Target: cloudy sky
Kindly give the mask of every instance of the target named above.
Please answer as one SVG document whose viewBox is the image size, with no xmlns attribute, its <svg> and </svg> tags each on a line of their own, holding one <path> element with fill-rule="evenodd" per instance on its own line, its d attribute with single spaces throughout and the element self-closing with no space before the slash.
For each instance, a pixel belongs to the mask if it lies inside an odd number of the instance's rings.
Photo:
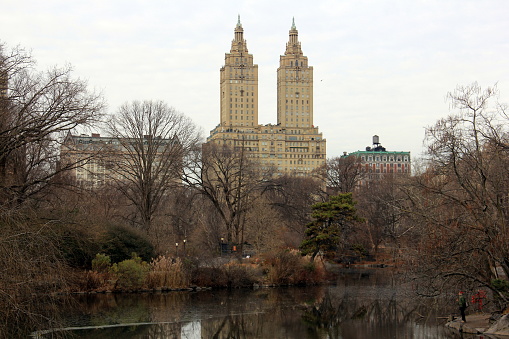
<svg viewBox="0 0 509 339">
<path fill-rule="evenodd" d="M 288 40 L 288 33 L 294 16 L 303 51 L 314 68 L 315 122 L 326 139 L 328 157 L 363 149 L 371 144 L 371 135 L 378 134 L 381 142 L 388 150 L 411 151 L 413 158 L 419 157 L 423 150 L 424 128 L 450 112 L 445 96 L 457 86 L 477 82 L 484 87 L 498 83 L 501 101 L 509 104 L 509 2 L 505 0 L 329 0 L 302 1 L 246 0 L 143 1 L 127 0 L 74 1 L 52 0 L 3 0 L 0 12 L 0 41 L 8 46 L 18 45 L 31 49 L 41 70 L 56 65 L 72 64 L 76 76 L 86 79 L 91 87 L 103 92 L 112 114 L 124 102 L 133 100 L 160 99 L 186 114 L 203 129 L 205 135 L 219 123 L 219 69 L 224 63 L 224 54 L 229 51 L 239 13 L 249 49 L 259 67 L 259 123 L 276 123 L 276 71 Z"/>
</svg>

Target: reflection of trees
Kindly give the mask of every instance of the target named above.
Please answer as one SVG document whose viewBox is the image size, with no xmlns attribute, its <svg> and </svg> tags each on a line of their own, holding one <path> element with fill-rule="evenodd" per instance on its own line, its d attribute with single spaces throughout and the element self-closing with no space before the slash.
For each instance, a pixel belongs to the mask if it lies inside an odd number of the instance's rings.
<svg viewBox="0 0 509 339">
<path fill-rule="evenodd" d="M 185 338 L 183 333 L 197 335 L 203 338 L 307 338 L 314 339 L 337 338 L 409 338 L 444 337 L 442 327 L 436 327 L 436 316 L 447 314 L 456 307 L 445 299 L 440 299 L 443 304 L 434 304 L 434 299 L 424 303 L 411 294 L 412 290 L 402 283 L 389 271 L 377 272 L 349 270 L 340 279 L 335 286 L 322 286 L 302 288 L 243 290 L 218 290 L 194 293 L 177 293 L 113 295 L 81 296 L 83 304 L 81 317 L 87 314 L 91 321 L 79 325 L 99 324 L 126 324 L 140 322 L 158 322 L 153 325 L 127 326 L 123 330 L 116 328 L 100 330 L 107 332 L 111 337 L 134 338 Z M 183 330 L 186 325 L 193 322 L 197 324 L 190 332 Z"/>
<path fill-rule="evenodd" d="M 334 338 L 339 337 L 343 330 L 341 326 L 348 322 L 348 328 L 352 328 L 352 324 L 358 323 L 358 326 L 353 326 L 356 331 L 362 331 L 363 328 L 370 327 L 384 328 L 388 330 L 393 329 L 395 333 L 401 333 L 400 328 L 405 327 L 412 318 L 415 307 L 406 308 L 399 304 L 395 299 L 385 300 L 378 299 L 372 300 L 363 300 L 356 297 L 352 297 L 346 296 L 342 298 L 331 297 L 328 293 L 319 304 L 311 306 L 303 313 L 303 319 L 308 325 L 310 331 L 314 331 L 318 334 L 325 333 Z"/>
</svg>

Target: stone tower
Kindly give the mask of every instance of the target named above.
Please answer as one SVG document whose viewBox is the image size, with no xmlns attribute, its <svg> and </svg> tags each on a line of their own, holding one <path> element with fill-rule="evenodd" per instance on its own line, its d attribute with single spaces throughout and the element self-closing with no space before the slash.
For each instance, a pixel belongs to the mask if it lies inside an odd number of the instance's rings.
<svg viewBox="0 0 509 339">
<path fill-rule="evenodd" d="M 298 40 L 298 31 L 296 28 L 294 19 L 289 33 L 289 40 L 286 45 L 286 49 L 285 54 L 280 56 L 280 65 L 277 71 L 277 123 L 284 127 L 299 127 L 307 128 L 313 126 L 313 67 L 308 66 L 308 58 L 302 54 L 301 44 Z"/>
<path fill-rule="evenodd" d="M 230 53 L 225 53 L 225 64 L 220 70 L 220 108 L 221 112 L 220 117 L 220 125 L 224 127 L 258 126 L 258 65 L 253 64 L 253 55 L 248 53 L 247 44 L 243 36 L 244 32 L 239 17 L 234 32 L 234 38 L 232 42 Z"/>
</svg>

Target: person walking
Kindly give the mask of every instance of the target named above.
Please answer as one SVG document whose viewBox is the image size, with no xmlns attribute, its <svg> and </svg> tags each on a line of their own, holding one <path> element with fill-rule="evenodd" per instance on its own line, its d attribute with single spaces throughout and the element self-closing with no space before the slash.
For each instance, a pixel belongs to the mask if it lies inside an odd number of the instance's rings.
<svg viewBox="0 0 509 339">
<path fill-rule="evenodd" d="M 462 318 L 462 322 L 466 322 L 466 320 L 465 311 L 467 306 L 467 302 L 463 291 L 460 291 L 458 294 L 458 302 L 460 313 Z"/>
</svg>

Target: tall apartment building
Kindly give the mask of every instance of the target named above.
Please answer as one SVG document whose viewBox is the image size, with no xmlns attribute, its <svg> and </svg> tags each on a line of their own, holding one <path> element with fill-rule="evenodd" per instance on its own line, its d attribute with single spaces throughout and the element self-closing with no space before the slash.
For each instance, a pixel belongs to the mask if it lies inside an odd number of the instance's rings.
<svg viewBox="0 0 509 339">
<path fill-rule="evenodd" d="M 112 137 L 105 137 L 95 133 L 88 135 L 73 135 L 69 133 L 66 137 L 61 147 L 61 162 L 64 166 L 70 164 L 72 168 L 67 172 L 68 177 L 81 187 L 96 188 L 115 181 L 131 181 L 136 172 L 142 170 L 140 163 L 144 161 L 164 164 L 175 168 L 175 172 L 180 173 L 182 168 L 180 146 L 177 140 L 164 139 L 160 137 L 145 136 L 141 139 L 120 139 Z M 170 180 L 176 182 L 178 175 L 169 175 L 171 168 L 161 170 L 159 166 L 154 165 L 151 172 L 156 175 L 159 180 Z M 145 150 L 145 154 L 138 157 L 138 151 L 142 146 Z M 176 161 L 166 160 L 171 157 Z"/>
<path fill-rule="evenodd" d="M 387 151 L 386 148 L 381 145 L 378 135 L 373 135 L 373 145 L 366 147 L 365 151 L 358 151 L 343 155 L 348 156 L 354 155 L 361 159 L 363 170 L 366 174 L 361 185 L 368 181 L 376 180 L 386 174 L 394 174 L 411 175 L 411 156 L 409 151 Z"/>
<path fill-rule="evenodd" d="M 68 175 L 77 185 L 92 188 L 99 187 L 110 181 L 114 174 L 111 169 L 109 162 L 117 160 L 115 156 L 112 156 L 112 149 L 118 148 L 118 141 L 110 137 L 101 137 L 100 134 L 93 133 L 89 136 L 84 134 L 78 135 L 74 135 L 68 134 L 61 147 L 61 162 L 64 164 L 76 164 L 72 169 L 68 171 Z"/>
<path fill-rule="evenodd" d="M 277 71 L 277 124 L 258 125 L 258 65 L 254 64 L 253 55 L 248 53 L 247 44 L 243 36 L 244 31 L 239 17 L 235 30 L 230 52 L 225 54 L 225 64 L 220 70 L 220 123 L 211 132 L 206 142 L 227 145 L 239 151 L 242 147 L 249 156 L 259 162 L 262 168 L 269 167 L 276 169 L 278 175 L 287 174 L 301 176 L 307 176 L 316 168 L 325 163 L 326 157 L 326 141 L 313 122 L 313 67 L 308 65 L 308 58 L 304 56 L 298 38 L 298 31 L 293 20 L 289 35 L 289 40 L 286 44 L 285 54 L 280 56 L 280 65 Z"/>
</svg>

